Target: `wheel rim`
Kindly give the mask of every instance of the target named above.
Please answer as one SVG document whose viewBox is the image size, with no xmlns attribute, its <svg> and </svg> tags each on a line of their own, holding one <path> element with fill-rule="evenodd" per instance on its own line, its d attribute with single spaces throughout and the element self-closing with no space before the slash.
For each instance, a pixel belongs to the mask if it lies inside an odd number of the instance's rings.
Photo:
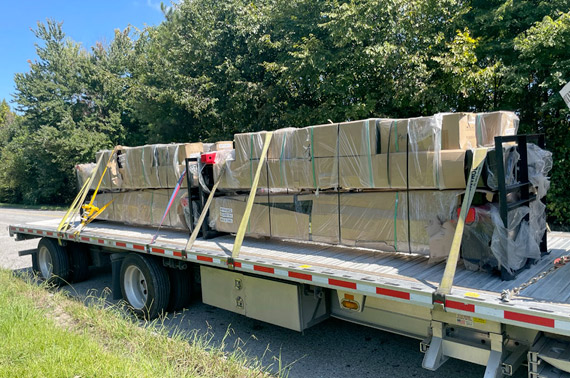
<svg viewBox="0 0 570 378">
<path fill-rule="evenodd" d="M 53 264 L 50 252 L 46 246 L 41 246 L 38 253 L 38 262 L 41 274 L 45 280 L 51 278 L 53 271 Z"/>
<path fill-rule="evenodd" d="M 125 294 L 130 305 L 137 310 L 142 310 L 146 304 L 148 296 L 148 291 L 146 278 L 141 270 L 137 266 L 131 265 L 125 270 L 124 279 L 124 284 Z"/>
</svg>

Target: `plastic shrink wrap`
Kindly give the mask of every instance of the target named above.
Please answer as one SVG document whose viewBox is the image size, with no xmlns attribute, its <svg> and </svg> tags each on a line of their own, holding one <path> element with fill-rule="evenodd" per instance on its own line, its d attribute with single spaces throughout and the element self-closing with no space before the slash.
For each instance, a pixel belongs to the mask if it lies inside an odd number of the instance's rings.
<svg viewBox="0 0 570 378">
<path fill-rule="evenodd" d="M 96 195 L 94 206 L 101 207 L 112 201 L 108 208 L 99 215 L 97 219 L 113 221 L 134 225 L 159 227 L 172 194 L 172 190 L 162 189 L 148 189 L 134 191 L 102 193 Z M 181 190 L 177 194 L 170 210 L 164 220 L 163 227 L 172 228 L 183 230 L 187 229 L 186 222 L 183 211 L 183 203 L 182 199 L 187 195 L 185 191 Z"/>
<path fill-rule="evenodd" d="M 87 180 L 91 175 L 93 171 L 96 167 L 96 163 L 87 163 L 83 164 L 78 164 L 75 166 L 75 170 L 78 182 L 78 188 L 81 189 Z M 90 187 L 92 187 L 96 186 L 96 184 L 91 183 Z"/>
<path fill-rule="evenodd" d="M 445 240 L 434 241 L 434 235 L 429 234 L 429 227 L 434 224 L 442 225 L 452 220 L 458 205 L 460 191 L 413 191 L 408 192 L 334 193 L 256 196 L 255 202 L 246 234 L 250 235 L 331 243 L 371 248 L 390 251 L 409 251 L 425 254 L 430 254 L 430 243 L 434 245 L 434 253 L 446 248 Z M 210 214 L 210 227 L 223 232 L 238 232 L 248 195 L 218 197 L 214 198 Z"/>
</svg>

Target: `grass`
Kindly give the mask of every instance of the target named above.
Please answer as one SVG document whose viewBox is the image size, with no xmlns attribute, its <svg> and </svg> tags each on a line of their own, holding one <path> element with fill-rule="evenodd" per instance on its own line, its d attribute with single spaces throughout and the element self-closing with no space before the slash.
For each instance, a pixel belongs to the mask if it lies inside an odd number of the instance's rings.
<svg viewBox="0 0 570 378">
<path fill-rule="evenodd" d="M 0 270 L 0 377 L 26 377 L 30 376 L 53 377 L 129 376 L 140 377 L 264 377 L 271 376 L 256 359 L 249 360 L 239 347 L 230 353 L 224 352 L 224 345 L 216 347 L 211 346 L 211 337 L 166 330 L 161 319 L 152 322 L 142 322 L 130 316 L 122 306 L 110 305 L 104 298 L 89 298 L 89 305 L 67 297 L 62 292 L 46 289 L 45 284 L 38 285 L 30 278 L 22 280 L 7 270 Z"/>
<path fill-rule="evenodd" d="M 0 203 L 0 208 L 7 208 L 22 209 L 43 210 L 62 211 L 66 211 L 69 207 L 70 206 L 58 205 L 30 205 L 18 204 L 4 203 Z"/>
</svg>

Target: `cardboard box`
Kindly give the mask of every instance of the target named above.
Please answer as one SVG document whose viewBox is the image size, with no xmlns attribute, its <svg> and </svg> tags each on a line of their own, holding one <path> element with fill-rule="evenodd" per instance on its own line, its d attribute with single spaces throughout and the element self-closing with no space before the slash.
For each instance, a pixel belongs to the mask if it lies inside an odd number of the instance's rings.
<svg viewBox="0 0 570 378">
<path fill-rule="evenodd" d="M 119 190 L 122 186 L 122 178 L 120 173 L 116 154 L 113 155 L 110 161 L 109 160 L 112 150 L 104 150 L 96 153 L 96 158 L 98 162 L 101 157 L 101 163 L 95 177 L 95 185 L 97 185 L 102 175 L 103 175 L 103 180 L 101 181 L 100 190 Z M 103 174 L 105 167 L 108 162 L 110 163 L 104 175 Z"/>
<path fill-rule="evenodd" d="M 313 186 L 310 188 L 319 189 L 338 188 L 339 179 L 338 172 L 338 158 L 317 158 L 310 162 L 310 172 L 309 170 L 310 177 L 313 182 Z"/>
<path fill-rule="evenodd" d="M 281 129 L 274 132 L 268 151 L 268 159 L 310 159 L 310 134 L 308 129 L 287 128 L 285 129 Z"/>
<path fill-rule="evenodd" d="M 448 113 L 442 115 L 441 146 L 441 150 L 449 150 L 458 149 L 465 150 L 475 148 L 477 147 L 477 143 L 475 123 L 475 113 Z"/>
<path fill-rule="evenodd" d="M 278 195 L 269 197 L 269 214 L 271 225 L 271 236 L 286 239 L 309 240 L 310 222 L 310 217 L 312 206 L 312 201 L 300 201 L 296 195 Z"/>
<path fill-rule="evenodd" d="M 156 149 L 156 145 L 144 145 L 142 149 L 143 168 L 146 185 L 146 187 L 151 188 L 160 188 L 161 185 L 159 176 L 158 163 L 157 153 Z"/>
<path fill-rule="evenodd" d="M 261 132 L 249 133 L 239 133 L 234 135 L 235 151 L 235 160 L 243 162 L 251 160 L 259 159 L 262 151 L 265 139 L 266 131 L 259 131 Z"/>
<path fill-rule="evenodd" d="M 222 232 L 236 233 L 242 221 L 246 206 L 247 196 L 227 196 L 223 197 L 215 197 L 212 202 L 209 219 L 210 227 Z M 248 226 L 246 231 L 246 235 L 266 236 L 270 236 L 269 213 L 269 207 L 266 202 L 262 203 L 268 199 L 266 197 L 261 199 L 257 198 L 252 208 Z"/>
<path fill-rule="evenodd" d="M 387 153 L 404 152 L 406 151 L 407 135 L 407 131 L 408 119 L 381 119 L 377 126 L 380 136 L 380 153 L 384 154 Z"/>
<path fill-rule="evenodd" d="M 382 188 L 389 188 L 387 166 L 387 154 L 364 156 L 343 156 L 339 157 L 340 171 L 340 186 L 347 189 Z"/>
<path fill-rule="evenodd" d="M 338 133 L 339 131 L 338 124 L 326 124 L 324 125 L 311 126 L 304 129 L 303 133 L 308 133 L 311 145 L 310 148 L 311 157 L 315 158 L 338 157 Z"/>
<path fill-rule="evenodd" d="M 380 133 L 377 126 L 380 122 L 380 119 L 369 119 L 365 120 L 355 121 L 343 123 L 339 124 L 339 157 L 350 156 L 371 155 L 379 153 L 380 145 L 379 146 Z"/>
<path fill-rule="evenodd" d="M 496 112 L 486 113 L 478 113 L 476 119 L 476 128 L 477 142 L 479 146 L 494 146 L 494 136 L 505 136 L 516 135 L 518 130 L 519 120 L 518 116 L 514 112 L 501 111 Z"/>
<path fill-rule="evenodd" d="M 465 151 L 461 150 L 448 150 L 442 151 L 438 154 L 431 152 L 426 152 L 410 153 L 407 157 L 406 153 L 393 153 L 389 154 L 389 176 L 390 188 L 395 189 L 407 189 L 407 178 L 409 178 L 409 189 L 464 189 L 466 185 L 465 176 Z"/>
<path fill-rule="evenodd" d="M 318 195 L 313 194 L 299 195 L 297 200 L 303 202 L 308 201 L 312 201 L 311 217 L 310 222 L 310 240 L 324 243 L 337 244 L 340 242 L 339 228 L 338 197 L 337 193 L 328 194 L 322 193 Z"/>
<path fill-rule="evenodd" d="M 272 188 L 303 189 L 309 189 L 314 187 L 312 172 L 312 163 L 310 160 L 300 159 L 293 159 L 281 160 L 271 159 L 267 161 L 269 172 L 269 187 Z"/>
<path fill-rule="evenodd" d="M 380 138 L 380 153 L 395 152 L 401 152 L 436 151 L 441 149 L 441 132 L 437 117 L 432 116 L 430 117 L 421 117 L 405 119 L 383 119 L 378 123 Z M 410 144 L 407 146 L 408 140 Z"/>
<path fill-rule="evenodd" d="M 388 250 L 409 251 L 410 247 L 413 252 L 428 254 L 429 250 L 430 237 L 426 229 L 434 220 L 441 221 L 451 220 L 459 204 L 458 200 L 460 191 L 412 191 L 407 194 L 406 192 L 379 192 L 357 193 L 342 193 L 340 198 L 341 204 L 341 244 Z M 409 235 L 408 232 L 408 208 L 409 212 Z"/>
<path fill-rule="evenodd" d="M 369 247 L 384 250 L 403 249 L 397 243 L 407 242 L 407 225 L 406 208 L 404 204 L 405 194 L 394 192 L 382 192 L 378 193 L 344 193 L 340 195 L 341 231 L 341 241 L 342 245 Z"/>
<path fill-rule="evenodd" d="M 220 141 L 215 143 L 210 147 L 206 150 L 203 152 L 214 151 L 220 151 L 233 150 L 233 141 Z"/>
<path fill-rule="evenodd" d="M 214 164 L 213 168 L 214 174 L 214 181 L 217 181 L 220 176 L 224 165 L 227 165 L 222 177 L 218 188 L 229 190 L 231 189 L 236 190 L 240 189 L 245 190 L 251 189 L 251 187 L 259 162 L 255 160 L 249 161 L 228 160 L 224 163 Z M 267 188 L 267 167 L 262 167 L 259 181 L 258 188 Z"/>
</svg>

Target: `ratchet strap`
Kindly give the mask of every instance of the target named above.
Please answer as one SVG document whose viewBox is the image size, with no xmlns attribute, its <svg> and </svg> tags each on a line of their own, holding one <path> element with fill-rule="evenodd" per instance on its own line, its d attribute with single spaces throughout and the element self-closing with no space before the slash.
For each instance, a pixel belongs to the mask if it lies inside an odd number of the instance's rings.
<svg viewBox="0 0 570 378">
<path fill-rule="evenodd" d="M 267 132 L 265 135 L 265 139 L 263 149 L 261 153 L 260 160 L 255 175 L 244 213 L 233 245 L 232 254 L 232 259 L 236 259 L 239 255 L 251 213 L 262 169 L 265 162 L 267 153 L 273 134 L 273 132 Z"/>
<path fill-rule="evenodd" d="M 457 265 L 466 217 L 475 193 L 487 152 L 487 148 L 477 148 L 473 150 L 473 159 L 471 167 L 460 213 L 450 251 L 443 276 L 439 286 L 434 295 L 441 297 L 450 294 Z"/>
<path fill-rule="evenodd" d="M 166 208 L 156 232 L 152 238 L 150 244 L 153 244 L 158 236 L 158 234 L 171 208 L 175 198 L 181 187 L 183 181 L 186 175 L 186 170 L 185 168 L 177 183 L 174 189 Z"/>
<path fill-rule="evenodd" d="M 90 218 L 85 218 L 85 223 L 83 219 L 79 230 L 77 233 L 88 223 L 105 210 L 110 203 L 107 204 L 100 209 L 93 206 L 93 202 L 101 184 L 104 176 L 111 162 L 112 158 L 119 146 L 116 146 L 111 152 L 105 166 L 103 173 L 102 173 L 97 186 L 90 202 L 88 205 L 83 205 L 92 183 L 93 183 L 103 160 L 103 154 L 99 159 L 91 174 L 87 179 L 59 224 L 57 230 L 58 233 L 67 231 L 73 218 L 78 214 L 82 206 L 87 213 L 87 217 L 91 217 L 91 220 L 87 221 Z M 58 237 L 60 245 L 62 240 Z"/>
</svg>

